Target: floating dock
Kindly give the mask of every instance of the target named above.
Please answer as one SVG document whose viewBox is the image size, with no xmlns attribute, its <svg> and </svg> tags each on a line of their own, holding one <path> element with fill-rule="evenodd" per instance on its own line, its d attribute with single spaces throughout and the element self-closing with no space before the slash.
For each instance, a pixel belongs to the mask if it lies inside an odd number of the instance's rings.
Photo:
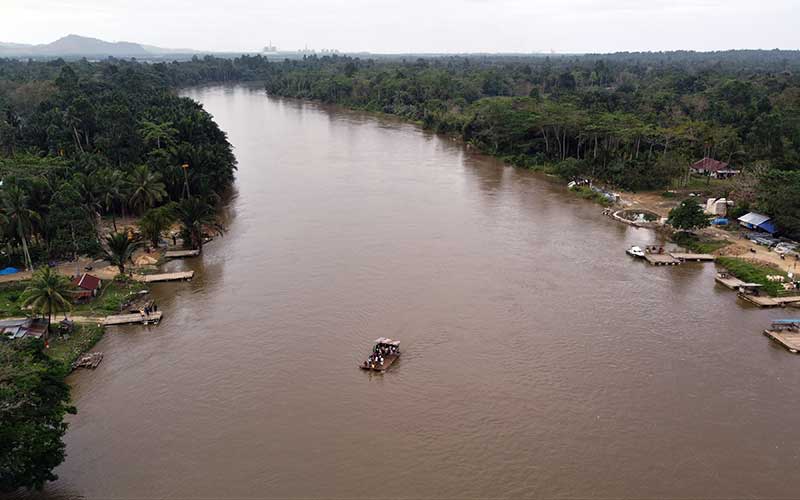
<svg viewBox="0 0 800 500">
<path fill-rule="evenodd" d="M 662 254 L 646 253 L 644 257 L 646 261 L 652 265 L 656 266 L 669 265 L 678 265 L 682 262 L 669 254 Z"/>
<path fill-rule="evenodd" d="M 771 330 L 764 330 L 764 335 L 781 345 L 792 353 L 797 354 L 800 352 L 800 332 L 788 330 L 783 331 Z"/>
<path fill-rule="evenodd" d="M 175 259 L 184 258 L 195 257 L 200 255 L 200 250 L 195 249 L 193 250 L 173 250 L 165 252 L 165 257 L 169 259 Z"/>
<path fill-rule="evenodd" d="M 80 368 L 84 368 L 95 369 L 99 365 L 103 358 L 103 352 L 93 352 L 82 356 L 72 364 L 72 369 Z"/>
<path fill-rule="evenodd" d="M 673 252 L 669 254 L 674 258 L 679 260 L 682 262 L 690 261 L 703 262 L 712 262 L 716 259 L 713 255 L 709 254 L 683 253 L 679 252 Z"/>
<path fill-rule="evenodd" d="M 182 271 L 184 272 L 179 272 L 159 274 L 154 274 L 134 275 L 134 279 L 140 282 L 148 283 L 174 281 L 179 281 L 183 280 L 187 281 L 192 279 L 194 275 L 194 271 Z"/>
<path fill-rule="evenodd" d="M 135 313 L 131 314 L 115 315 L 106 317 L 101 323 L 105 326 L 133 324 L 142 324 L 146 325 L 151 324 L 159 324 L 163 314 L 160 310 L 149 314 Z"/>
</svg>

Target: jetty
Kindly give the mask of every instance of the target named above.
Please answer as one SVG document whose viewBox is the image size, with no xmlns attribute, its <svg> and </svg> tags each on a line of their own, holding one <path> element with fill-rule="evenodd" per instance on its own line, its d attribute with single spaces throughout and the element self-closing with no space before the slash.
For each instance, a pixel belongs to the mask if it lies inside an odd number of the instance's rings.
<svg viewBox="0 0 800 500">
<path fill-rule="evenodd" d="M 646 253 L 644 256 L 645 260 L 650 264 L 655 266 L 672 265 L 678 265 L 682 262 L 669 254 L 651 253 Z"/>
<path fill-rule="evenodd" d="M 165 257 L 169 259 L 175 259 L 184 258 L 195 257 L 200 255 L 200 249 L 195 249 L 193 250 L 171 250 L 165 252 Z"/>
<path fill-rule="evenodd" d="M 163 313 L 160 310 L 149 314 L 137 313 L 107 316 L 102 322 L 103 326 L 121 325 L 130 324 L 144 324 L 142 325 L 157 324 L 160 322 Z"/>
<path fill-rule="evenodd" d="M 137 281 L 147 283 L 177 281 L 187 281 L 192 279 L 194 275 L 194 271 L 181 271 L 183 272 L 178 272 L 158 274 L 144 274 L 134 275 L 133 278 Z"/>
<path fill-rule="evenodd" d="M 741 287 L 748 285 L 755 285 L 753 284 L 749 284 L 733 276 L 726 272 L 722 271 L 716 274 L 715 281 L 732 290 L 737 290 Z"/>
<path fill-rule="evenodd" d="M 773 321 L 770 329 L 763 331 L 764 335 L 781 345 L 794 354 L 800 353 L 800 319 L 782 319 Z"/>
<path fill-rule="evenodd" d="M 788 305 L 800 304 L 800 296 L 781 296 L 775 297 L 756 295 L 740 292 L 738 297 L 759 307 L 763 308 L 784 307 Z"/>
<path fill-rule="evenodd" d="M 99 365 L 102 360 L 104 356 L 102 352 L 94 352 L 83 355 L 78 359 L 72 363 L 72 369 L 81 368 L 95 369 Z"/>
<path fill-rule="evenodd" d="M 715 259 L 714 255 L 708 254 L 688 253 L 678 252 L 671 252 L 670 255 L 674 258 L 682 262 L 690 261 L 703 262 L 713 262 Z"/>
</svg>

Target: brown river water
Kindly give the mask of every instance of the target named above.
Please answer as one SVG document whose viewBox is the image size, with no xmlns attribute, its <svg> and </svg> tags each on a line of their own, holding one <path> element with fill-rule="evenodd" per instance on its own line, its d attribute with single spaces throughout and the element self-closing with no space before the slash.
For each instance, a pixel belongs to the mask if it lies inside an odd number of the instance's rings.
<svg viewBox="0 0 800 500">
<path fill-rule="evenodd" d="M 469 151 L 460 144 L 398 121 L 309 103 L 269 98 L 257 88 L 237 86 L 190 89 L 183 93 L 201 102 L 228 134 L 240 162 L 235 195 L 230 203 L 228 233 L 210 244 L 201 258 L 169 265 L 198 272 L 193 282 L 156 285 L 155 295 L 166 316 L 160 326 L 111 329 L 98 346 L 106 358 L 97 370 L 77 372 L 70 378 L 78 411 L 66 436 L 68 456 L 43 498 L 420 498 L 799 497 L 800 435 L 792 431 L 800 413 L 800 359 L 773 345 L 760 333 L 772 318 L 787 316 L 791 311 L 761 311 L 742 305 L 732 292 L 715 285 L 712 263 L 654 269 L 625 255 L 626 246 L 653 242 L 653 232 L 626 227 L 601 215 L 601 207 L 569 195 L 562 184 Z M 371 375 L 356 368 L 379 335 L 400 339 L 404 355 L 385 375 Z"/>
</svg>

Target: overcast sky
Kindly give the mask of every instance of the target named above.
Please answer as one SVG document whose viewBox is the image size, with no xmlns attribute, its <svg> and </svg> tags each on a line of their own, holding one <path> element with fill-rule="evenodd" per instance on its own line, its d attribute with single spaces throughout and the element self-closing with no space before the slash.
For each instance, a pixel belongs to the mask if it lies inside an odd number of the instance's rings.
<svg viewBox="0 0 800 500">
<path fill-rule="evenodd" d="M 303 47 L 390 53 L 409 52 L 603 52 L 643 50 L 762 48 L 800 49 L 800 0 L 337 0 L 99 0 L 0 0 L 0 42 L 46 43 L 71 33 L 115 41 L 131 41 L 171 48 L 190 48 L 215 51 L 259 51 L 270 39 L 279 49 L 292 50 Z"/>
</svg>

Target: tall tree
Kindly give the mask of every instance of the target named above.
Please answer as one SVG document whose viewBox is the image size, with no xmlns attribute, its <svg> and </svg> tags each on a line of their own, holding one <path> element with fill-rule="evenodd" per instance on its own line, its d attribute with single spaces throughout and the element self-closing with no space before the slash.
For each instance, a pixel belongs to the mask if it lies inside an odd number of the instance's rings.
<svg viewBox="0 0 800 500">
<path fill-rule="evenodd" d="M 3 212 L 9 225 L 15 233 L 21 244 L 23 252 L 26 268 L 29 270 L 33 269 L 33 266 L 28 247 L 28 235 L 31 230 L 33 221 L 39 218 L 38 214 L 29 208 L 29 198 L 27 193 L 21 188 L 15 184 L 3 189 L 2 198 L 2 202 Z"/>
<path fill-rule="evenodd" d="M 147 165 L 140 165 L 135 167 L 129 178 L 130 190 L 130 197 L 129 202 L 132 207 L 140 213 L 152 207 L 163 200 L 167 195 L 165 188 L 165 184 L 161 181 L 162 177 L 160 173 L 156 172 L 151 172 Z"/>
<path fill-rule="evenodd" d="M 62 364 L 52 359 L 43 352 L 43 340 L 23 339 L 12 342 L 0 340 L 0 434 L 0 493 L 11 493 L 18 488 L 41 489 L 46 482 L 58 479 L 53 470 L 65 459 L 65 445 L 62 437 L 68 428 L 63 415 L 76 413 L 75 408 L 70 405 L 70 390 L 64 379 L 67 370 Z"/>
<path fill-rule="evenodd" d="M 202 252 L 205 235 L 208 233 L 220 235 L 224 233 L 224 228 L 220 223 L 213 207 L 198 197 L 192 197 L 181 201 L 177 206 L 177 210 L 178 219 L 182 226 L 182 237 L 184 241 L 189 241 L 192 246 Z"/>
<path fill-rule="evenodd" d="M 124 274 L 126 264 L 132 262 L 132 258 L 135 250 L 141 246 L 141 242 L 130 239 L 126 233 L 119 232 L 107 236 L 104 241 L 104 252 L 107 259 L 119 269 L 120 274 Z"/>
<path fill-rule="evenodd" d="M 30 307 L 33 311 L 48 317 L 48 321 L 52 321 L 52 316 L 59 312 L 67 312 L 71 307 L 69 292 L 73 288 L 68 278 L 54 271 L 49 267 L 43 267 L 34 273 L 30 282 L 22 294 L 23 306 Z"/>
</svg>

